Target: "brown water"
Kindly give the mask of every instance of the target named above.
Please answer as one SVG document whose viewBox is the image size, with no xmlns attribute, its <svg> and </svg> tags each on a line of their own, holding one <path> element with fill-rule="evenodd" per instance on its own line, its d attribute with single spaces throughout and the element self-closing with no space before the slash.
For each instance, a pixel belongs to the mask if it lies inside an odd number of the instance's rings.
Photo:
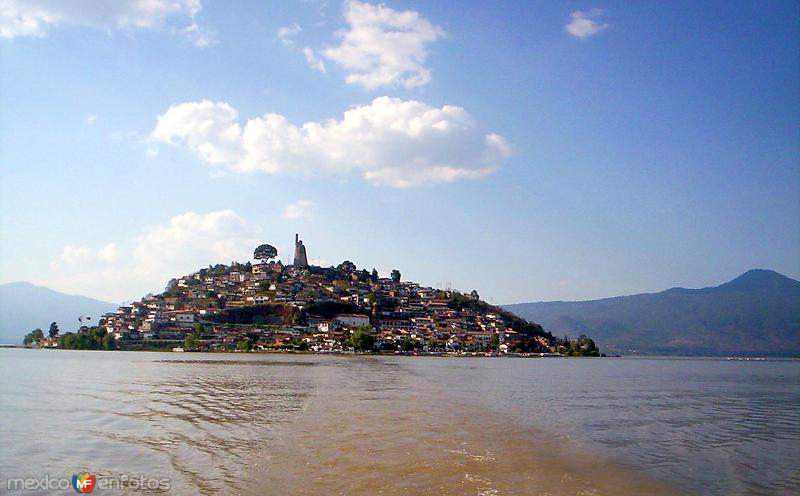
<svg viewBox="0 0 800 496">
<path fill-rule="evenodd" d="M 663 494 L 796 494 L 799 487 L 800 421 L 795 400 L 800 393 L 800 363 L 786 362 L 780 364 L 642 360 L 441 359 L 437 358 L 41 351 L 33 350 L 0 350 L 0 492 L 7 491 L 7 478 L 69 477 L 84 470 L 103 478 L 136 477 L 169 478 L 171 494 L 584 494 L 588 495 Z M 709 380 L 702 389 L 686 389 L 687 381 L 675 382 L 689 368 Z M 719 398 L 737 399 L 738 407 L 725 415 L 724 403 Z M 97 494 L 144 492 L 128 489 L 124 491 L 98 490 Z M 720 381 L 720 374 L 732 374 L 737 380 Z"/>
</svg>

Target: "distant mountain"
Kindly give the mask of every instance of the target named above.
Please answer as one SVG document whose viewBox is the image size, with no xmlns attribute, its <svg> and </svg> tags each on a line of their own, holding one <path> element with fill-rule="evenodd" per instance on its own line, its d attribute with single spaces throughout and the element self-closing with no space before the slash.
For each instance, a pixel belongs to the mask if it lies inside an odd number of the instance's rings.
<svg viewBox="0 0 800 496">
<path fill-rule="evenodd" d="M 674 288 L 659 293 L 624 296 L 587 301 L 568 302 L 558 301 L 504 305 L 507 309 L 529 320 L 537 322 L 556 335 L 568 334 L 573 337 L 583 333 L 591 336 L 604 351 L 629 353 L 635 350 L 642 353 L 698 355 L 707 354 L 768 354 L 795 355 L 800 353 L 800 282 L 770 270 L 750 270 L 731 281 L 715 287 L 696 289 Z"/>
<path fill-rule="evenodd" d="M 74 330 L 79 326 L 78 317 L 84 315 L 97 319 L 104 313 L 114 311 L 118 305 L 97 300 L 88 297 L 64 294 L 50 289 L 25 282 L 14 282 L 0 285 L 0 344 L 20 344 L 26 334 L 37 327 L 42 329 L 46 334 L 51 322 L 56 321 L 62 332 Z"/>
</svg>

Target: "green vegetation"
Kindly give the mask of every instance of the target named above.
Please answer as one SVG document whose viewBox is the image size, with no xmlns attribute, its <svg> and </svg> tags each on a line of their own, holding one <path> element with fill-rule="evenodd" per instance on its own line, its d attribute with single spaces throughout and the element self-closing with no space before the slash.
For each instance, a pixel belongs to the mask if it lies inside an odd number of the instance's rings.
<svg viewBox="0 0 800 496">
<path fill-rule="evenodd" d="M 52 322 L 49 327 L 49 329 L 48 333 L 50 338 L 54 338 L 58 336 L 59 332 L 59 330 L 58 326 L 56 322 Z"/>
<path fill-rule="evenodd" d="M 68 332 L 61 336 L 58 341 L 58 346 L 63 349 L 86 350 L 112 350 L 117 349 L 116 339 L 111 335 L 109 335 L 104 327 L 83 327 L 76 333 Z"/>
<path fill-rule="evenodd" d="M 252 347 L 252 342 L 250 338 L 249 337 L 245 337 L 245 338 L 239 341 L 236 346 L 238 351 L 249 351 Z"/>
<path fill-rule="evenodd" d="M 420 347 L 420 343 L 417 340 L 407 337 L 402 341 L 401 347 L 402 351 L 409 352 L 414 350 Z"/>
<path fill-rule="evenodd" d="M 346 274 L 350 274 L 356 271 L 357 270 L 357 266 L 352 262 L 348 260 L 346 260 L 340 264 L 336 269 Z"/>
<path fill-rule="evenodd" d="M 292 347 L 299 351 L 307 351 L 309 347 L 308 343 L 304 340 L 298 339 L 293 339 L 292 342 Z"/>
<path fill-rule="evenodd" d="M 277 257 L 277 250 L 274 246 L 267 244 L 261 244 L 254 250 L 254 254 L 253 258 L 265 262 L 273 258 Z"/>
<path fill-rule="evenodd" d="M 352 346 L 356 351 L 372 351 L 374 344 L 374 339 L 371 333 L 371 328 L 367 326 L 362 326 L 353 331 L 349 339 Z"/>
<path fill-rule="evenodd" d="M 401 278 L 401 274 L 399 270 L 395 269 L 394 268 L 391 272 L 391 278 L 393 282 L 398 283 L 400 282 Z"/>
<path fill-rule="evenodd" d="M 44 335 L 41 329 L 37 328 L 26 335 L 23 340 L 23 344 L 26 346 L 36 345 L 40 339 L 43 339 Z"/>
<path fill-rule="evenodd" d="M 577 340 L 571 341 L 567 338 L 565 338 L 565 345 L 560 348 L 561 353 L 565 356 L 576 357 L 600 357 L 600 352 L 595 343 L 592 339 L 582 334 Z"/>
<path fill-rule="evenodd" d="M 189 334 L 185 337 L 184 344 L 184 350 L 195 350 L 201 348 L 202 344 L 201 339 L 202 335 L 205 330 L 203 324 L 195 324 L 193 333 Z"/>
<path fill-rule="evenodd" d="M 195 334 L 189 334 L 185 337 L 184 344 L 184 350 L 194 350 L 200 348 L 200 342 L 198 338 Z"/>
</svg>

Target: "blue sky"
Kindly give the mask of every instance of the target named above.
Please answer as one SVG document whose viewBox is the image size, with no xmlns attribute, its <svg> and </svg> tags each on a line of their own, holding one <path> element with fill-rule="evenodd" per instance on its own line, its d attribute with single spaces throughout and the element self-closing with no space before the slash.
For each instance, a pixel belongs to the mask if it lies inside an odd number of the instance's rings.
<svg viewBox="0 0 800 496">
<path fill-rule="evenodd" d="M 11 1 L 0 8 L 0 282 L 25 280 L 110 301 L 130 300 L 162 288 L 169 278 L 211 263 L 248 259 L 256 242 L 271 242 L 287 258 L 295 231 L 305 240 L 311 260 L 328 265 L 351 259 L 361 268 L 400 269 L 406 279 L 477 291 L 494 303 L 587 298 L 719 284 L 751 268 L 770 268 L 800 278 L 800 8 L 796 2 L 548 2 L 223 2 L 189 0 L 139 1 Z"/>
</svg>

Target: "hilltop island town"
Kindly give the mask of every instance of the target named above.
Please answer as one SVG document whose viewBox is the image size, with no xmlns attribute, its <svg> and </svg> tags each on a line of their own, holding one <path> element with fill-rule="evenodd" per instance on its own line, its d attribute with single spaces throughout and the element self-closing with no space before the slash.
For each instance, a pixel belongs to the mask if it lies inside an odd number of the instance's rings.
<svg viewBox="0 0 800 496">
<path fill-rule="evenodd" d="M 328 268 L 309 265 L 306 247 L 295 234 L 294 261 L 290 266 L 277 261 L 277 249 L 267 243 L 254 250 L 254 262 L 213 265 L 169 281 L 164 293 L 148 295 L 101 317 L 94 324 L 88 316 L 78 332 L 60 334 L 56 323 L 52 324 L 47 337 L 39 328 L 26 336 L 24 345 L 48 348 L 198 351 L 255 351 L 372 352 L 420 354 L 536 356 L 600 356 L 599 350 L 590 338 L 557 338 L 540 326 L 481 300 L 477 292 L 463 293 L 450 289 L 442 290 L 402 280 L 399 270 L 392 270 L 390 278 L 380 277 L 376 270 L 360 269 L 349 260 Z"/>
</svg>

